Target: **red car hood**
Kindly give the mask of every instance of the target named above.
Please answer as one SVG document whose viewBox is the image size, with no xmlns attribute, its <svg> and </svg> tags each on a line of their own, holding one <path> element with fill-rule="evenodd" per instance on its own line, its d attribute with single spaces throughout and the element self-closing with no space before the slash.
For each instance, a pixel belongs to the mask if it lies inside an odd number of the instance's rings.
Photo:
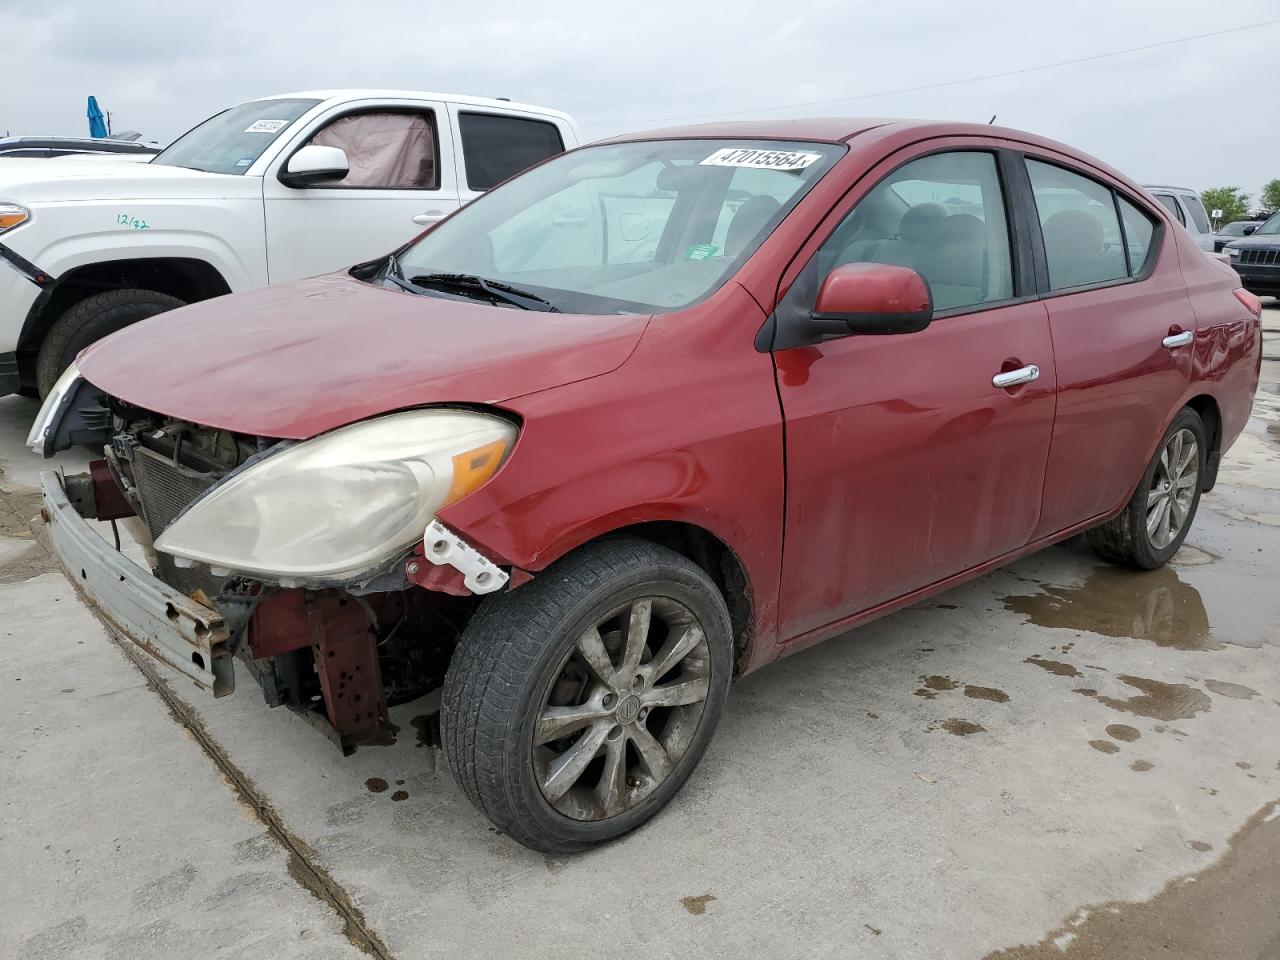
<svg viewBox="0 0 1280 960">
<path fill-rule="evenodd" d="M 195 304 L 133 325 L 85 349 L 78 360 L 82 376 L 105 392 L 145 409 L 197 423 L 253 435 L 301 439 L 380 413 L 431 403 L 493 403 L 606 373 L 620 366 L 631 353 L 649 318 L 642 316 L 590 316 L 538 312 L 413 295 L 357 281 L 345 275 L 332 275 Z"/>
</svg>

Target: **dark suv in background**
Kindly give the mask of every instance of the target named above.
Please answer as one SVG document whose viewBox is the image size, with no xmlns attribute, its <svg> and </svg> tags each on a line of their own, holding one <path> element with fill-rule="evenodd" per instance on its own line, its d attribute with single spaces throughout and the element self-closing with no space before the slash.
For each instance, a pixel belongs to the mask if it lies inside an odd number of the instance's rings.
<svg viewBox="0 0 1280 960">
<path fill-rule="evenodd" d="M 1280 213 L 1275 213 L 1248 237 L 1228 243 L 1222 250 L 1229 256 L 1231 264 L 1240 276 L 1244 288 L 1257 295 L 1280 296 Z"/>
</svg>

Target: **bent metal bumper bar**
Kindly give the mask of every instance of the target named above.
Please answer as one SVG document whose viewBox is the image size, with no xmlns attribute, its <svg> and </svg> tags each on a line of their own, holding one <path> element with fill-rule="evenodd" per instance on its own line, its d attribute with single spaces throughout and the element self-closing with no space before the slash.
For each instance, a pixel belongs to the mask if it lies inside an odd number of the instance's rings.
<svg viewBox="0 0 1280 960">
<path fill-rule="evenodd" d="M 134 644 L 221 698 L 234 690 L 233 664 L 225 621 L 219 612 L 178 592 L 129 560 L 99 536 L 69 502 L 60 475 L 52 471 L 42 473 L 43 517 L 54 554 L 58 557 L 68 576 L 98 616 L 117 637 Z"/>
</svg>

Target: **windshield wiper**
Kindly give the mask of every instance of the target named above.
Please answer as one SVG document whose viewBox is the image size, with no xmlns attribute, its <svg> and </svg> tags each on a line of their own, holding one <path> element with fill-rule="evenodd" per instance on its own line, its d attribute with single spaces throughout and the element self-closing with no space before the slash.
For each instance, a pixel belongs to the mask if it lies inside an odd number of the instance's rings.
<svg viewBox="0 0 1280 960">
<path fill-rule="evenodd" d="M 422 288 L 431 287 L 447 290 L 451 288 L 470 291 L 479 290 L 497 302 L 502 302 L 528 310 L 544 312 L 561 312 L 553 303 L 537 295 L 498 281 L 489 280 L 475 275 L 440 273 L 417 275 L 404 282 Z M 393 268 L 399 273 L 399 266 L 392 256 Z M 388 272 L 394 281 L 404 279 Z"/>
</svg>

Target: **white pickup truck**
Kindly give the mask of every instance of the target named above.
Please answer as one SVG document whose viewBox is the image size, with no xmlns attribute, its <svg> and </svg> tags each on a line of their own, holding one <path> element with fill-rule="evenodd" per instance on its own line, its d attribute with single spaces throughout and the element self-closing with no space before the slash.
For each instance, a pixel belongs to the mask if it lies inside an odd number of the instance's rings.
<svg viewBox="0 0 1280 960">
<path fill-rule="evenodd" d="M 126 325 L 183 304 L 335 270 L 383 255 L 489 188 L 542 159 L 577 145 L 580 137 L 572 119 L 562 112 L 500 100 L 404 91 L 341 90 L 288 94 L 245 103 L 217 114 L 188 132 L 147 164 L 8 159 L 0 170 L 0 355 L 0 393 L 46 391 L 83 346 Z"/>
</svg>

